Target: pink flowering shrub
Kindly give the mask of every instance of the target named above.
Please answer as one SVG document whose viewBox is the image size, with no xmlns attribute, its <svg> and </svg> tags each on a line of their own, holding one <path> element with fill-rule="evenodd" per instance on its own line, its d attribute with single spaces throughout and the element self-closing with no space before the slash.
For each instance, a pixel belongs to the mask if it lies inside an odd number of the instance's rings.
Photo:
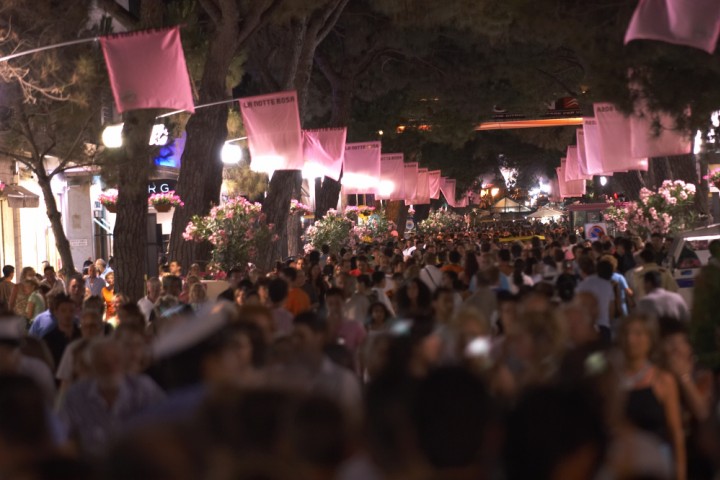
<svg viewBox="0 0 720 480">
<path fill-rule="evenodd" d="M 330 246 L 331 251 L 337 252 L 345 245 L 353 244 L 355 236 L 353 230 L 356 226 L 356 222 L 334 209 L 330 209 L 323 218 L 314 222 L 314 224 L 307 228 L 303 236 L 305 243 L 305 250 L 320 249 L 322 245 L 326 244 Z"/>
<path fill-rule="evenodd" d="M 208 215 L 203 217 L 193 216 L 182 236 L 187 241 L 203 242 L 208 241 L 212 246 L 212 261 L 207 270 L 213 272 L 226 271 L 235 266 L 245 268 L 249 262 L 255 262 L 259 249 L 267 244 L 279 240 L 274 232 L 274 225 L 267 223 L 260 203 L 252 203 L 243 197 L 237 197 L 228 200 L 225 204 L 213 207 Z"/>
<path fill-rule="evenodd" d="M 155 193 L 150 195 L 148 199 L 148 204 L 154 207 L 160 205 L 169 205 L 173 207 L 183 207 L 184 203 L 179 196 L 175 194 L 173 190 L 163 193 Z"/>
<path fill-rule="evenodd" d="M 449 233 L 461 231 L 465 229 L 466 225 L 462 216 L 450 211 L 445 211 L 438 210 L 431 212 L 427 219 L 420 222 L 417 229 L 424 234 L 432 234 Z"/>
<path fill-rule="evenodd" d="M 313 209 L 311 207 L 300 202 L 295 199 L 292 199 L 289 211 L 290 215 L 298 214 L 305 215 L 313 213 Z"/>
<path fill-rule="evenodd" d="M 610 207 L 604 214 L 605 221 L 614 225 L 621 232 L 625 232 L 645 238 L 653 233 L 668 234 L 684 230 L 690 227 L 697 218 L 693 207 L 696 190 L 695 185 L 686 183 L 680 180 L 675 181 L 665 180 L 657 192 L 653 192 L 646 188 L 640 189 L 640 200 L 619 206 Z"/>
</svg>

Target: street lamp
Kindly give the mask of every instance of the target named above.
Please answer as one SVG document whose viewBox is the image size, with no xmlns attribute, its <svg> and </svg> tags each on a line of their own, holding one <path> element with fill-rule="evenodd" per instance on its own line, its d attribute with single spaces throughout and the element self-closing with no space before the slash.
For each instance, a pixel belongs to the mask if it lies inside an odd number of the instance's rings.
<svg viewBox="0 0 720 480">
<path fill-rule="evenodd" d="M 239 163 L 242 158 L 243 151 L 241 147 L 239 146 L 228 143 L 225 143 L 222 148 L 221 153 L 221 159 L 224 164 L 235 165 Z"/>
<path fill-rule="evenodd" d="M 123 146 L 122 132 L 124 123 L 119 123 L 121 124 L 107 126 L 103 131 L 101 137 L 103 144 L 108 148 L 119 148 Z M 149 145 L 162 146 L 166 145 L 170 134 L 164 124 L 154 124 L 149 141 Z"/>
<path fill-rule="evenodd" d="M 599 179 L 600 184 L 603 188 L 604 187 L 607 185 L 608 181 L 607 177 L 605 176 L 601 176 Z"/>
</svg>

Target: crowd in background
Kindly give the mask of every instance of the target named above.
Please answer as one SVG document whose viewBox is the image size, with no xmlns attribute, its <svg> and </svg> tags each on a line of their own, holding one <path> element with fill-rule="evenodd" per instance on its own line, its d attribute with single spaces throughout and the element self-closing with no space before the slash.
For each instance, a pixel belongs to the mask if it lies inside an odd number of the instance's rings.
<svg viewBox="0 0 720 480">
<path fill-rule="evenodd" d="M 687 305 L 665 264 L 667 241 L 657 234 L 647 243 L 609 236 L 593 243 L 558 229 L 521 230 L 510 232 L 488 230 L 423 236 L 332 251 L 327 246 L 277 264 L 272 273 L 240 265 L 227 271 L 228 289 L 210 299 L 200 266 L 192 264 L 186 276 L 178 262 L 171 262 L 147 282 L 146 296 L 135 303 L 115 291 L 112 265 L 101 259 L 86 266 L 82 275 L 66 277 L 45 265 L 42 276 L 25 267 L 14 282 L 15 270 L 6 265 L 0 285 L 0 304 L 6 313 L 0 321 L 0 477 L 12 479 L 90 478 L 216 479 L 563 479 L 715 479 L 719 449 L 716 383 L 718 314 L 707 300 L 720 296 L 720 241 L 710 245 L 713 258 L 698 277 L 695 305 Z"/>
</svg>

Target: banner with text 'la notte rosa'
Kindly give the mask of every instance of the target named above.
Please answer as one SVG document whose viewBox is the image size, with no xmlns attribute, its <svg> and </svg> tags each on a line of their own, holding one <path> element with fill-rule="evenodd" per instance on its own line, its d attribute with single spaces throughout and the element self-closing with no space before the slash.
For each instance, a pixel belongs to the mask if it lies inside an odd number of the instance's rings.
<svg viewBox="0 0 720 480">
<path fill-rule="evenodd" d="M 404 200 L 404 154 L 400 153 L 381 154 L 381 172 L 379 192 L 376 198 L 380 200 Z"/>
<path fill-rule="evenodd" d="M 298 108 L 297 95 L 295 91 L 289 91 L 239 99 L 239 103 L 244 125 L 247 135 L 251 159 L 251 167 L 253 171 L 271 174 L 277 170 L 302 170 L 304 164 L 302 135 Z"/>
<path fill-rule="evenodd" d="M 381 142 L 377 141 L 373 142 L 351 143 L 346 144 L 345 151 L 344 168 L 342 182 L 345 194 L 377 194 L 379 190 L 379 180 L 381 176 Z"/>
<path fill-rule="evenodd" d="M 346 140 L 347 128 L 343 127 L 341 128 L 332 128 L 308 130 L 303 130 L 303 152 L 304 156 L 303 177 L 308 179 L 321 178 L 326 176 L 337 181 L 340 179 L 343 164 Z"/>
<path fill-rule="evenodd" d="M 103 36 L 99 39 L 106 63 L 111 87 L 118 112 L 122 113 L 129 110 L 144 109 L 174 109 L 195 112 L 191 87 L 178 26 L 167 29 L 140 31 Z"/>
</svg>

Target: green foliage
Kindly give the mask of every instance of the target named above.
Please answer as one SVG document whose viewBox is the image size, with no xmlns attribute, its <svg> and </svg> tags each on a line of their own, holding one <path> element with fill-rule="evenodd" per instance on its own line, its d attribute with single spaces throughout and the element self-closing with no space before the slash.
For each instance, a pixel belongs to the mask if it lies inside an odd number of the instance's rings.
<svg viewBox="0 0 720 480">
<path fill-rule="evenodd" d="M 427 218 L 419 223 L 418 228 L 419 232 L 429 235 L 447 234 L 461 231 L 465 229 L 466 225 L 463 217 L 460 215 L 450 211 L 434 210 Z"/>
<path fill-rule="evenodd" d="M 314 248 L 318 250 L 324 245 L 329 245 L 332 252 L 337 252 L 346 245 L 354 243 L 355 239 L 352 233 L 355 223 L 345 215 L 331 208 L 322 219 L 318 220 L 306 230 L 303 236 L 306 250 Z"/>
</svg>

